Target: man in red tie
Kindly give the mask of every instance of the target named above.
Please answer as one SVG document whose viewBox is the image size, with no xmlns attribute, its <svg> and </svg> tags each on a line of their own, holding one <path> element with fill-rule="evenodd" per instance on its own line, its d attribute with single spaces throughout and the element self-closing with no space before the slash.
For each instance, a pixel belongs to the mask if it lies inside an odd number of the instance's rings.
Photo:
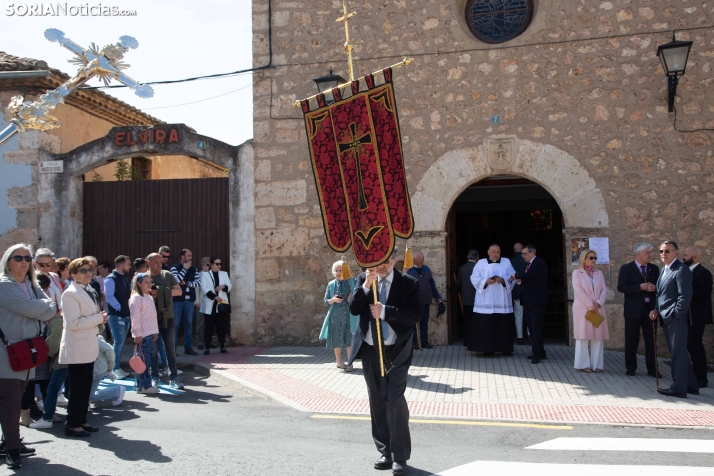
<svg viewBox="0 0 714 476">
<path fill-rule="evenodd" d="M 653 245 L 643 242 L 634 246 L 634 261 L 623 265 L 619 271 L 617 290 L 624 294 L 625 344 L 625 358 L 626 374 L 634 377 L 637 366 L 637 349 L 639 344 L 640 328 L 644 337 L 646 364 L 648 375 L 655 377 L 656 373 L 655 366 L 653 327 L 652 321 L 648 318 L 650 311 L 654 308 L 656 285 L 659 275 L 659 268 L 650 262 L 653 255 Z"/>
</svg>

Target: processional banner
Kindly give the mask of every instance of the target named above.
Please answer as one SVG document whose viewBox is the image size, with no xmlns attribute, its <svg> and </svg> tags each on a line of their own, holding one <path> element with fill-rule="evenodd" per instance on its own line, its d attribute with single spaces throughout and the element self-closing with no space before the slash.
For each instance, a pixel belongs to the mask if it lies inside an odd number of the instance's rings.
<svg viewBox="0 0 714 476">
<path fill-rule="evenodd" d="M 382 71 L 386 83 L 376 86 L 373 74 L 365 76 L 368 91 L 359 92 L 359 80 L 351 83 L 351 97 L 343 99 L 339 88 L 332 89 L 335 102 L 327 105 L 324 94 L 317 95 L 318 109 L 310 112 L 308 99 L 301 101 L 305 122 L 312 165 L 328 244 L 335 251 L 344 253 L 352 244 L 358 266 L 372 267 L 387 261 L 395 245 L 395 237 L 409 238 L 413 231 L 413 219 L 407 186 L 391 68 L 387 68 Z"/>
</svg>

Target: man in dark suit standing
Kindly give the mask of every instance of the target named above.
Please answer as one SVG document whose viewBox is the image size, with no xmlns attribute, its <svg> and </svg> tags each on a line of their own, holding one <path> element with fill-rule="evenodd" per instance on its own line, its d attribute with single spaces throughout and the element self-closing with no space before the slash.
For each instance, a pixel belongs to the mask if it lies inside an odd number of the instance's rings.
<svg viewBox="0 0 714 476">
<path fill-rule="evenodd" d="M 690 246 L 683 251 L 683 263 L 688 266 L 692 272 L 692 278 L 693 292 L 690 306 L 691 314 L 691 321 L 688 333 L 687 349 L 690 355 L 693 369 L 700 388 L 708 386 L 706 358 L 706 353 L 702 342 L 705 326 L 712 323 L 712 273 L 700 263 L 701 251 L 698 247 Z"/>
<path fill-rule="evenodd" d="M 464 346 L 468 346 L 468 339 L 470 332 L 471 319 L 473 311 L 476 291 L 470 279 L 479 256 L 478 250 L 474 249 L 470 249 L 467 255 L 468 261 L 459 268 L 455 288 L 461 294 L 462 312 L 465 326 L 464 342 Z"/>
<path fill-rule="evenodd" d="M 692 296 L 692 273 L 689 268 L 677 259 L 678 253 L 678 245 L 673 241 L 668 240 L 661 244 L 659 250 L 660 256 L 664 264 L 657 283 L 657 293 L 655 307 L 650 313 L 650 319 L 655 320 L 661 316 L 671 358 L 671 372 L 673 381 L 669 389 L 657 389 L 660 394 L 682 398 L 687 398 L 687 393 L 698 395 L 699 389 L 686 348 L 688 332 L 691 317 L 689 308 Z"/>
<path fill-rule="evenodd" d="M 625 340 L 625 357 L 626 375 L 634 377 L 637 366 L 637 349 L 639 345 L 640 328 L 644 339 L 647 374 L 656 378 L 655 353 L 653 327 L 652 322 L 649 318 L 650 311 L 654 308 L 656 297 L 656 286 L 660 271 L 656 265 L 650 263 L 653 253 L 653 245 L 643 242 L 635 245 L 633 252 L 635 257 L 632 262 L 622 265 L 619 272 L 617 288 L 624 296 Z"/>
<path fill-rule="evenodd" d="M 524 273 L 517 272 L 511 278 L 516 279 L 521 286 L 521 300 L 523 307 L 523 314 L 529 328 L 532 341 L 532 355 L 528 357 L 532 364 L 537 364 L 547 358 L 543 342 L 543 329 L 546 307 L 548 303 L 548 293 L 547 286 L 548 270 L 545 261 L 536 256 L 536 248 L 528 243 L 523 249 L 522 256 L 527 264 Z"/>
<path fill-rule="evenodd" d="M 381 265 L 369 269 L 358 277 L 350 312 L 361 317 L 353 338 L 351 355 L 348 361 L 349 366 L 356 359 L 362 359 L 364 376 L 368 389 L 373 440 L 382 457 L 374 463 L 374 468 L 382 470 L 391 469 L 394 475 L 405 474 L 408 470 L 406 462 L 410 457 L 411 443 L 408 424 L 409 414 L 404 392 L 412 359 L 411 341 L 415 326 L 421 319 L 421 302 L 419 298 L 419 284 L 415 278 L 394 269 L 397 251 L 396 247 L 389 260 Z M 377 350 L 377 325 L 381 325 L 383 341 L 385 377 L 381 377 L 379 357 Z M 371 284 L 375 282 L 377 289 L 378 303 L 374 305 L 374 292 Z"/>
</svg>

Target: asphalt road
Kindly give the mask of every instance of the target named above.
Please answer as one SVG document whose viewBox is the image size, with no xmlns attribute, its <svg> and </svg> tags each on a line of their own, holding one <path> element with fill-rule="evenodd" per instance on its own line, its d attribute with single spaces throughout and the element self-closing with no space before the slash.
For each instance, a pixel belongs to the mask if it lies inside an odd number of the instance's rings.
<svg viewBox="0 0 714 476">
<path fill-rule="evenodd" d="M 121 406 L 92 410 L 89 423 L 100 426 L 100 431 L 87 439 L 71 439 L 64 436 L 61 423 L 50 430 L 21 429 L 26 443 L 36 448 L 39 455 L 24 460 L 20 474 L 65 475 L 301 475 L 384 475 L 392 473 L 375 471 L 371 466 L 378 456 L 371 439 L 369 421 L 349 419 L 326 419 L 299 412 L 265 398 L 187 371 L 183 379 L 188 391 L 183 395 L 142 396 L 131 393 Z M 714 475 L 714 454 L 628 451 L 553 451 L 524 449 L 529 446 L 561 437 L 691 439 L 710 440 L 714 452 L 714 431 L 706 430 L 633 428 L 580 425 L 567 429 L 536 428 L 519 426 L 461 425 L 437 423 L 412 423 L 412 475 L 429 475 L 479 460 L 519 462 L 576 464 L 702 466 L 711 467 Z M 0 474 L 12 474 L 3 465 Z"/>
</svg>

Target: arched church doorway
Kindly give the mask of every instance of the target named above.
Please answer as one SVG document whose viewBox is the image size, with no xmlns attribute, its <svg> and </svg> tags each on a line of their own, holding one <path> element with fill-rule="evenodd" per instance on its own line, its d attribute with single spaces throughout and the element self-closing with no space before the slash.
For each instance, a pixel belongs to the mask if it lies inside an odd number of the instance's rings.
<svg viewBox="0 0 714 476">
<path fill-rule="evenodd" d="M 537 254 L 547 262 L 549 273 L 548 285 L 550 302 L 547 311 L 544 328 L 544 338 L 552 342 L 568 342 L 568 318 L 566 298 L 566 282 L 564 262 L 564 219 L 557 202 L 549 192 L 537 183 L 515 175 L 494 175 L 471 185 L 456 198 L 449 212 L 447 222 L 447 247 L 451 306 L 449 332 L 449 342 L 455 342 L 464 338 L 464 318 L 458 295 L 453 285 L 459 268 L 467 261 L 467 251 L 473 248 L 477 249 L 481 258 L 486 257 L 489 245 L 496 242 L 501 248 L 503 257 L 513 257 L 513 246 L 516 242 L 533 244 L 537 250 Z"/>
</svg>

